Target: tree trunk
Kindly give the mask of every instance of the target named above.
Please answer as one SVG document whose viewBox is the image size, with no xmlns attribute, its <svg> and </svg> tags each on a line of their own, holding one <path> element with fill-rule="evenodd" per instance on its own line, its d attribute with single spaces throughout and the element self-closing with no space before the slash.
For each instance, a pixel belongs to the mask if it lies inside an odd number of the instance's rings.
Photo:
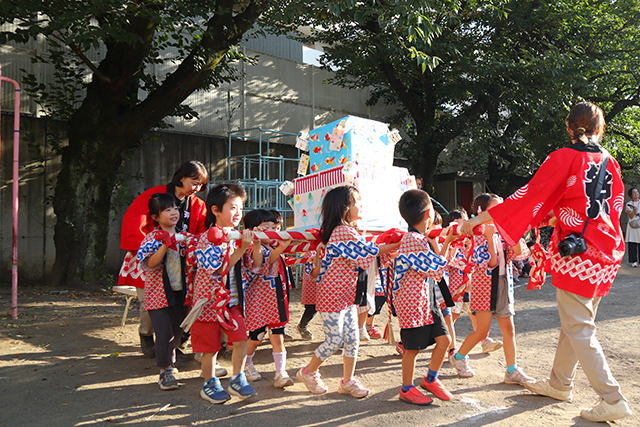
<svg viewBox="0 0 640 427">
<path fill-rule="evenodd" d="M 62 168 L 58 176 L 53 205 L 57 220 L 55 228 L 54 241 L 56 249 L 56 257 L 53 269 L 53 284 L 60 286 L 69 285 L 77 287 L 107 283 L 105 264 L 112 193 L 114 187 L 117 173 L 123 162 L 121 154 L 121 144 L 113 144 L 114 138 L 122 138 L 114 130 L 119 125 L 108 120 L 97 120 L 85 123 L 72 120 L 70 124 L 69 145 L 64 150 L 62 160 Z"/>
</svg>

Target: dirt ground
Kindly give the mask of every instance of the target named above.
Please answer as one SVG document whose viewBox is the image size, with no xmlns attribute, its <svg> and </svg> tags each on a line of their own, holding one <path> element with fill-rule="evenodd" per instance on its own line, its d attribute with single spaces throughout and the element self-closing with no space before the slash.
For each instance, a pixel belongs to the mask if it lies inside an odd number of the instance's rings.
<svg viewBox="0 0 640 427">
<path fill-rule="evenodd" d="M 158 373 L 154 359 L 144 358 L 139 352 L 137 301 L 133 303 L 125 327 L 120 326 L 125 297 L 111 292 L 89 293 L 56 290 L 43 287 L 23 287 L 19 294 L 19 319 L 10 318 L 10 287 L 5 285 L 0 291 L 0 426 L 85 426 L 113 424 L 145 424 L 155 426 L 230 425 L 246 426 L 423 425 L 454 426 L 588 426 L 593 424 L 579 417 L 580 408 L 591 406 L 597 399 L 580 368 L 577 375 L 573 402 L 562 402 L 534 395 L 521 387 L 502 383 L 505 367 L 503 352 L 482 354 L 478 345 L 470 355 L 475 378 L 461 379 L 447 362 L 441 371 L 441 378 L 455 398 L 448 402 L 437 401 L 429 407 L 417 407 L 397 400 L 401 379 L 400 358 L 391 346 L 379 339 L 361 344 L 356 375 L 373 393 L 363 401 L 336 393 L 342 369 L 340 356 L 334 355 L 320 370 L 330 390 L 325 396 L 311 395 L 299 381 L 285 390 L 272 387 L 274 368 L 270 345 L 266 343 L 258 349 L 254 361 L 264 379 L 253 384 L 259 395 L 243 402 L 235 398 L 223 405 L 213 405 L 198 397 L 202 383 L 199 366 L 188 350 L 189 361 L 178 363 L 180 390 L 161 391 L 157 384 Z M 598 315 L 598 336 L 613 371 L 635 414 L 615 424 L 619 426 L 640 426 L 640 362 L 638 342 L 640 335 L 640 308 L 638 304 L 639 271 L 623 265 L 608 297 L 602 301 Z M 521 279 L 516 290 L 516 324 L 519 364 L 527 373 L 538 378 L 547 376 L 552 362 L 559 330 L 559 320 L 555 304 L 555 290 L 548 281 L 541 291 L 526 291 L 526 279 Z M 307 362 L 323 337 L 319 315 L 311 322 L 311 329 L 316 337 L 311 343 L 300 340 L 293 327 L 301 316 L 300 291 L 295 290 L 292 297 L 292 323 L 287 329 L 296 340 L 288 343 L 288 372 L 293 378 L 297 369 Z M 469 318 L 464 314 L 457 323 L 458 345 L 471 330 Z M 416 381 L 426 373 L 430 355 L 428 351 L 419 356 Z M 499 329 L 495 321 L 490 336 L 500 338 Z M 387 320 L 381 317 L 376 322 L 383 327 Z M 230 361 L 221 360 L 222 365 L 230 369 Z M 228 386 L 228 379 L 222 379 L 223 386 Z"/>
</svg>

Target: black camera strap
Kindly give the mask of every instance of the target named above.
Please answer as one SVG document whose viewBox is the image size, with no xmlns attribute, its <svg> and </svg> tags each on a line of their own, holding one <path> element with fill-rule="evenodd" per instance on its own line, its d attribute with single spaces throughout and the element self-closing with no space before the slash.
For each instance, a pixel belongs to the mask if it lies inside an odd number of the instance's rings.
<svg viewBox="0 0 640 427">
<path fill-rule="evenodd" d="M 597 181 L 593 196 L 594 203 L 596 203 L 602 190 L 604 184 L 609 156 L 608 151 L 602 146 L 602 159 L 600 167 L 598 173 L 596 177 Z M 587 218 L 580 237 L 583 238 L 586 228 L 590 218 L 588 210 L 587 211 Z"/>
</svg>

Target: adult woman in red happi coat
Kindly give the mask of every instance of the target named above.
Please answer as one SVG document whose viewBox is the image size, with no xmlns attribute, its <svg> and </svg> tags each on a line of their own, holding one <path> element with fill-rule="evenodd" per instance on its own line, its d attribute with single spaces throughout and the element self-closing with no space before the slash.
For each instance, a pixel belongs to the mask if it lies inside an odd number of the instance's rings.
<svg viewBox="0 0 640 427">
<path fill-rule="evenodd" d="M 518 190 L 501 204 L 494 207 L 463 224 L 461 232 L 470 235 L 476 226 L 492 220 L 506 243 L 512 245 L 530 228 L 538 226 L 550 211 L 555 215 L 555 228 L 550 242 L 546 271 L 552 274 L 552 283 L 555 288 L 561 324 L 560 335 L 550 377 L 523 385 L 534 393 L 565 401 L 572 400 L 575 374 L 579 362 L 594 391 L 601 397 L 599 403 L 591 408 L 582 410 L 580 416 L 591 421 L 602 422 L 617 420 L 631 414 L 626 398 L 622 395 L 620 386 L 612 374 L 596 336 L 595 318 L 600 299 L 608 294 L 626 249 L 620 224 L 620 218 L 624 203 L 624 185 L 621 178 L 619 165 L 599 143 L 605 128 L 603 112 L 597 105 L 583 101 L 573 107 L 567 119 L 567 127 L 572 143 L 568 146 L 552 152 L 543 163 L 528 184 Z M 574 238 L 584 239 L 584 243 Z"/>
<path fill-rule="evenodd" d="M 205 203 L 195 195 L 208 182 L 208 173 L 203 164 L 197 161 L 190 161 L 183 164 L 175 173 L 170 183 L 150 188 L 138 196 L 129 207 L 123 217 L 121 232 L 120 247 L 127 251 L 119 276 L 118 285 L 136 287 L 138 298 L 140 302 L 140 321 L 139 332 L 141 343 L 141 351 L 148 357 L 155 357 L 153 330 L 149 316 L 144 307 L 144 288 L 145 276 L 137 260 L 136 255 L 142 241 L 147 234 L 154 229 L 154 222 L 149 213 L 148 203 L 153 194 L 160 193 L 168 193 L 174 195 L 180 212 L 180 219 L 176 227 L 177 232 L 186 232 L 197 234 L 204 232 L 206 212 Z"/>
</svg>

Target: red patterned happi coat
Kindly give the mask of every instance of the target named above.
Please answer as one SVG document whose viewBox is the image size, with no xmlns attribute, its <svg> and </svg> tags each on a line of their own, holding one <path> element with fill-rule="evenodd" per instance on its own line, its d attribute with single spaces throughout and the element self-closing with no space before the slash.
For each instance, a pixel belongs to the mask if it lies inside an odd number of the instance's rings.
<svg viewBox="0 0 640 427">
<path fill-rule="evenodd" d="M 357 278 L 357 267 L 367 270 L 375 259 L 379 252 L 377 244 L 365 240 L 353 227 L 342 225 L 335 228 L 327 244 L 326 251 L 322 261 L 320 273 L 318 279 L 316 310 L 320 312 L 338 312 L 344 310 L 355 303 Z"/>
<path fill-rule="evenodd" d="M 445 273 L 447 262 L 445 258 L 435 254 L 431 249 L 426 236 L 414 231 L 409 231 L 402 238 L 396 259 L 394 294 L 394 304 L 401 329 L 415 328 L 426 325 L 433 324 L 433 320 L 428 279 L 440 281 Z"/>
<path fill-rule="evenodd" d="M 602 158 L 599 145 L 577 142 L 571 146 L 560 149 L 550 154 L 527 185 L 521 188 L 499 205 L 489 210 L 502 236 L 508 244 L 512 245 L 530 228 L 536 226 L 552 209 L 558 219 L 549 248 L 549 262 L 547 271 L 552 275 L 552 282 L 555 287 L 588 298 L 607 296 L 625 252 L 625 246 L 620 225 L 620 217 L 624 202 L 624 186 L 620 174 L 620 166 L 613 157 L 609 157 L 604 186 L 598 198 L 593 197 L 597 171 Z M 588 249 L 582 253 L 561 258 L 557 249 L 558 243 L 571 233 L 581 234 L 588 214 L 590 218 L 584 236 Z"/>
</svg>

